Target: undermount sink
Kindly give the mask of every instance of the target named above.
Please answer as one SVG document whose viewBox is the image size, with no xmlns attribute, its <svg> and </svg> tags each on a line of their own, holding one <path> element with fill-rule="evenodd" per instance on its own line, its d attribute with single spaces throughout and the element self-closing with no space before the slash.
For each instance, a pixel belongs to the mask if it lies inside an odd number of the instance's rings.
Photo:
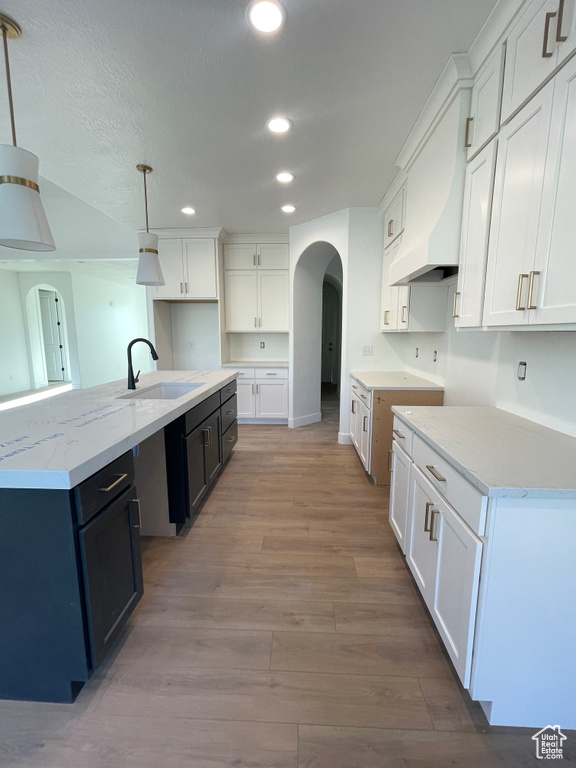
<svg viewBox="0 0 576 768">
<path fill-rule="evenodd" d="M 138 390 L 122 396 L 118 399 L 165 399 L 170 400 L 179 398 L 191 392 L 197 388 L 203 386 L 203 383 L 162 382 L 144 389 Z"/>
</svg>

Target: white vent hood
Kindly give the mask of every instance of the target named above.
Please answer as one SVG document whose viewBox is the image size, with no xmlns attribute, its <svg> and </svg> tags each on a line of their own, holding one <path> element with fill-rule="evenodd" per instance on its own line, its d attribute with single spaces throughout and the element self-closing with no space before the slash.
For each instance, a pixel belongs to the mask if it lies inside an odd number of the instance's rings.
<svg viewBox="0 0 576 768">
<path fill-rule="evenodd" d="M 455 267 L 458 263 L 461 216 L 466 162 L 465 141 L 465 128 L 470 106 L 470 93 L 472 82 L 467 55 L 458 54 L 451 57 L 431 96 L 418 119 L 396 162 L 407 178 L 404 230 L 398 250 L 389 270 L 389 281 L 391 285 L 407 283 L 426 274 L 439 267 Z"/>
</svg>

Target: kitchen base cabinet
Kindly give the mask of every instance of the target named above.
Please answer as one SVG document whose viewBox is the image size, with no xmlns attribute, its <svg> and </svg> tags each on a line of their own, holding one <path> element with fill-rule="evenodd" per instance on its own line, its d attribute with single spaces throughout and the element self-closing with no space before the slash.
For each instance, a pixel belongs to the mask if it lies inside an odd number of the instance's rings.
<svg viewBox="0 0 576 768">
<path fill-rule="evenodd" d="M 390 490 L 389 521 L 403 553 L 406 553 L 408 510 L 408 497 L 411 459 L 405 451 L 394 440 L 392 448 L 392 480 Z"/>
<path fill-rule="evenodd" d="M 257 367 L 242 370 L 238 382 L 238 394 L 237 413 L 241 423 L 271 423 L 286 424 L 288 417 L 288 369 L 279 367 L 262 368 Z"/>
<path fill-rule="evenodd" d="M 0 489 L 0 581 L 11 586 L 0 593 L 0 698 L 71 703 L 94 672 L 115 640 L 143 593 L 141 557 L 133 475 L 132 456 L 130 452 L 94 475 L 79 487 L 71 490 L 17 489 Z"/>
</svg>

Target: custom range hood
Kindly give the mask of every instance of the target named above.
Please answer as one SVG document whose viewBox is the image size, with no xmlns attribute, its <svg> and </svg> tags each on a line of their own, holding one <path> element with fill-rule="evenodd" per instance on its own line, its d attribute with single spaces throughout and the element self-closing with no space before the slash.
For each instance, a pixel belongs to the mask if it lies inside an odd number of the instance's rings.
<svg viewBox="0 0 576 768">
<path fill-rule="evenodd" d="M 469 115 L 472 81 L 468 57 L 460 53 L 451 57 L 432 94 L 419 117 L 396 162 L 400 169 L 399 178 L 406 181 L 406 194 L 404 230 L 394 258 L 389 269 L 389 281 L 391 285 L 404 284 L 414 280 L 435 282 L 455 273 L 457 267 L 466 162 L 465 137 L 466 122 Z"/>
</svg>

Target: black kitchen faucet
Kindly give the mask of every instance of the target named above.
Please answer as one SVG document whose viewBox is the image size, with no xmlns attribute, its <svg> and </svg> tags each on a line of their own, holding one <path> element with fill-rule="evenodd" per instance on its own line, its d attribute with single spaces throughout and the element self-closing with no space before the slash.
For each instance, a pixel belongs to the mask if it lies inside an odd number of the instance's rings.
<svg viewBox="0 0 576 768">
<path fill-rule="evenodd" d="M 144 342 L 150 347 L 152 359 L 157 361 L 159 357 L 152 343 L 148 340 L 144 338 L 136 338 L 129 343 L 127 348 L 128 366 L 128 389 L 136 389 L 136 384 L 139 379 L 140 371 L 134 376 L 132 360 L 132 346 L 138 342 Z"/>
</svg>

